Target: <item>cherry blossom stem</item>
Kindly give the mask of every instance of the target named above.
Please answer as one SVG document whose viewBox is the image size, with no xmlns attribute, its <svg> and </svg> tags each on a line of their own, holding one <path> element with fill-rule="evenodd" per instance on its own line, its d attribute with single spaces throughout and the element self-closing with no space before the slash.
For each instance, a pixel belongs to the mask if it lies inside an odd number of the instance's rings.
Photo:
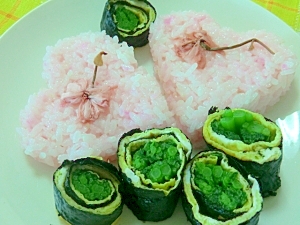
<svg viewBox="0 0 300 225">
<path fill-rule="evenodd" d="M 92 81 L 91 85 L 92 87 L 93 88 L 94 88 L 94 84 L 96 79 L 96 76 L 98 67 L 99 66 L 95 65 L 93 78 Z"/>
<path fill-rule="evenodd" d="M 103 61 L 102 56 L 107 54 L 106 52 L 102 51 L 95 57 L 94 62 L 95 65 L 93 78 L 91 87 L 94 88 L 94 85 L 96 78 L 98 66 L 102 66 L 103 65 Z"/>
<path fill-rule="evenodd" d="M 255 38 L 253 38 L 248 40 L 235 45 L 223 47 L 220 47 L 212 48 L 206 44 L 206 41 L 202 39 L 200 39 L 200 46 L 204 49 L 208 51 L 214 51 L 227 50 L 237 48 L 249 43 L 251 43 L 249 49 L 250 50 L 251 50 L 255 47 L 253 46 L 254 42 L 256 42 L 263 46 L 266 49 L 272 54 L 275 54 L 269 47 L 259 40 Z"/>
</svg>

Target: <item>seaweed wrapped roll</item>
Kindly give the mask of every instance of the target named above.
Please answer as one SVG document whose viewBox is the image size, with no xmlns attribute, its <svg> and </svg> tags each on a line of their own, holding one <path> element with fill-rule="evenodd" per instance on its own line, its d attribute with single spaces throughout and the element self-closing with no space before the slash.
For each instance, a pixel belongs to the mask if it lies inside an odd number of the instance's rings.
<svg viewBox="0 0 300 225">
<path fill-rule="evenodd" d="M 156 17 L 156 11 L 154 7 L 146 0 L 107 0 L 103 13 L 100 25 L 101 30 L 105 30 L 108 35 L 112 37 L 114 36 L 118 36 L 120 42 L 124 41 L 128 43 L 129 46 L 138 47 L 142 47 L 148 43 L 148 39 L 150 24 L 155 21 Z"/>
<path fill-rule="evenodd" d="M 239 224 L 248 225 L 254 225 L 258 223 L 260 211 L 262 210 L 263 200 L 257 180 L 249 175 L 247 179 L 242 176 L 236 169 L 228 164 L 228 160 L 225 154 L 219 151 L 204 151 L 195 155 L 191 161 L 185 167 L 183 180 L 184 192 L 182 199 L 183 207 L 189 221 L 194 225 L 235 225 Z"/>
<path fill-rule="evenodd" d="M 132 130 L 122 136 L 119 141 L 118 148 L 118 162 L 124 185 L 124 193 L 123 198 L 125 203 L 138 219 L 144 221 L 161 221 L 170 217 L 174 211 L 182 191 L 182 173 L 185 165 L 190 156 L 192 150 L 192 146 L 188 138 L 177 128 L 170 128 L 158 129 L 154 128 L 143 131 L 139 129 Z"/>
<path fill-rule="evenodd" d="M 114 224 L 122 212 L 123 208 L 123 201 L 120 193 L 121 187 L 121 180 L 119 176 L 118 171 L 113 165 L 98 158 L 87 157 L 89 158 L 81 158 L 73 161 L 65 160 L 59 168 L 55 172 L 53 176 L 55 205 L 58 212 L 61 217 L 72 225 L 107 225 Z"/>
<path fill-rule="evenodd" d="M 204 124 L 203 129 L 203 136 L 208 146 L 224 152 L 228 157 L 229 163 L 240 171 L 245 177 L 250 174 L 258 180 L 263 197 L 276 195 L 278 189 L 281 185 L 281 180 L 279 175 L 282 158 L 282 134 L 280 128 L 273 122 L 260 114 L 243 109 L 233 109 L 227 108 L 223 110 L 213 107 L 209 112 L 207 119 Z"/>
</svg>

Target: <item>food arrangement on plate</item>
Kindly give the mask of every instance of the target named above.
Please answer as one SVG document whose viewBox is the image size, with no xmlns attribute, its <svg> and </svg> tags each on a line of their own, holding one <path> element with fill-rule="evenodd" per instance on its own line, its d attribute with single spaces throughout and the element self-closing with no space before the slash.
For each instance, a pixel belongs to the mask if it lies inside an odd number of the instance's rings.
<svg viewBox="0 0 300 225">
<path fill-rule="evenodd" d="M 101 220 L 110 225 L 120 216 L 124 202 L 138 219 L 144 221 L 162 221 L 172 216 L 178 200 L 182 198 L 183 208 L 189 221 L 193 224 L 257 224 L 262 207 L 263 197 L 273 196 L 281 185 L 279 174 L 282 157 L 282 136 L 278 125 L 260 115 L 270 106 L 274 105 L 288 90 L 293 80 L 297 62 L 295 54 L 284 45 L 280 39 L 267 32 L 254 30 L 239 34 L 227 27 L 221 27 L 206 13 L 190 11 L 174 12 L 167 15 L 156 15 L 155 7 L 146 1 L 123 1 L 111 0 L 106 3 L 102 17 L 100 32 L 87 32 L 59 40 L 56 45 L 48 47 L 44 60 L 43 76 L 48 83 L 48 87 L 31 96 L 28 104 L 21 113 L 21 126 L 18 130 L 26 154 L 44 163 L 58 168 L 53 176 L 56 207 L 60 216 L 72 224 L 80 224 L 84 221 L 89 224 L 100 224 Z M 145 45 L 148 40 L 154 67 L 154 75 L 139 65 L 134 56 L 134 48 Z M 116 162 L 116 167 L 109 162 Z"/>
</svg>

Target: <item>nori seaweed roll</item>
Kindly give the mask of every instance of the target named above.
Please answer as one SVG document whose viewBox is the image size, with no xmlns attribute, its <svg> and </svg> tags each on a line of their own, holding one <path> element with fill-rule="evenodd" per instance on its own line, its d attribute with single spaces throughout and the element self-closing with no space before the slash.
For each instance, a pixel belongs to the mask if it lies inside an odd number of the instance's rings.
<svg viewBox="0 0 300 225">
<path fill-rule="evenodd" d="M 55 172 L 53 176 L 55 206 L 60 216 L 72 225 L 107 225 L 114 224 L 117 220 L 122 212 L 123 208 L 123 201 L 120 193 L 122 186 L 118 170 L 113 165 L 98 158 L 89 157 L 87 158 L 81 158 L 73 161 L 65 160 L 59 168 Z"/>
<path fill-rule="evenodd" d="M 114 36 L 118 36 L 120 42 L 124 41 L 128 43 L 129 46 L 138 47 L 142 47 L 148 43 L 148 39 L 149 31 L 151 23 L 155 21 L 156 17 L 156 12 L 155 8 L 151 4 L 151 3 L 145 0 L 108 0 L 106 3 L 101 20 L 100 25 L 101 30 L 105 30 L 108 35 L 112 37 Z"/>
<path fill-rule="evenodd" d="M 249 176 L 245 178 L 233 167 L 228 164 L 228 160 L 225 154 L 219 151 L 202 151 L 194 156 L 187 164 L 184 171 L 183 181 L 183 186 L 182 205 L 188 219 L 193 225 L 235 225 L 239 224 L 248 225 L 254 225 L 258 223 L 263 204 L 263 199 L 261 195 L 259 185 L 256 179 Z"/>
<path fill-rule="evenodd" d="M 170 217 L 173 213 L 182 192 L 182 175 L 183 169 L 191 154 L 192 146 L 188 138 L 177 128 L 171 128 L 158 129 L 154 128 L 143 131 L 139 129 L 134 129 L 125 134 L 120 138 L 118 146 L 118 164 L 122 176 L 124 188 L 123 198 L 125 203 L 137 218 L 142 221 L 161 221 Z"/>
<path fill-rule="evenodd" d="M 281 185 L 281 180 L 279 175 L 282 158 L 282 134 L 280 128 L 273 122 L 260 114 L 243 109 L 234 109 L 226 108 L 220 111 L 217 107 L 212 107 L 206 120 L 203 127 L 203 138 L 211 149 L 217 149 L 224 152 L 228 157 L 230 164 L 236 168 L 246 177 L 250 174 L 258 180 L 263 197 L 274 196 Z"/>
</svg>

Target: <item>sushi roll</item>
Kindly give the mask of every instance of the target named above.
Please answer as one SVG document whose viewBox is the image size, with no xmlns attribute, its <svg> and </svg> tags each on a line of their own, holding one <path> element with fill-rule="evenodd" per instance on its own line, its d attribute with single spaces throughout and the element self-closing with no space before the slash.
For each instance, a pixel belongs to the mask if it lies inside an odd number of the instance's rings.
<svg viewBox="0 0 300 225">
<path fill-rule="evenodd" d="M 118 36 L 120 42 L 124 41 L 128 43 L 128 45 L 135 47 L 142 47 L 148 43 L 148 39 L 149 31 L 151 23 L 155 21 L 156 17 L 156 12 L 155 8 L 151 4 L 151 3 L 145 0 L 108 0 L 103 11 L 100 26 L 101 30 L 105 30 L 108 35 L 112 36 Z"/>
<path fill-rule="evenodd" d="M 121 189 L 121 180 L 119 176 L 118 171 L 112 164 L 104 161 L 100 158 L 95 158 L 90 157 L 86 158 L 81 158 L 73 161 L 65 160 L 59 168 L 55 172 L 53 176 L 55 205 L 59 215 L 66 221 L 73 225 L 111 225 L 118 219 L 123 209 L 123 201 L 120 193 Z"/>
<path fill-rule="evenodd" d="M 258 223 L 263 204 L 263 200 L 257 180 L 249 175 L 247 179 L 242 176 L 240 172 L 228 164 L 228 159 L 225 154 L 219 151 L 204 151 L 195 155 L 192 159 L 186 166 L 184 170 L 183 182 L 184 192 L 182 196 L 182 202 L 183 208 L 188 219 L 193 225 L 236 225 L 240 224 L 247 225 L 254 225 Z"/>
<path fill-rule="evenodd" d="M 206 120 L 203 127 L 203 137 L 209 147 L 222 151 L 228 156 L 230 164 L 235 167 L 245 176 L 250 174 L 258 180 L 263 197 L 274 196 L 281 185 L 281 180 L 279 175 L 282 158 L 282 134 L 280 128 L 273 122 L 260 114 L 252 112 L 248 110 L 236 108 L 236 109 L 225 108 L 224 110 L 220 110 L 216 107 L 212 107 Z"/>
<path fill-rule="evenodd" d="M 124 193 L 123 198 L 125 203 L 137 218 L 142 221 L 161 221 L 170 217 L 174 211 L 182 191 L 182 173 L 185 165 L 190 156 L 192 150 L 192 146 L 188 138 L 177 128 L 168 128 L 158 129 L 154 128 L 143 131 L 139 129 L 134 129 L 126 133 L 120 138 L 118 146 L 118 163 L 123 181 L 124 189 Z"/>
</svg>

